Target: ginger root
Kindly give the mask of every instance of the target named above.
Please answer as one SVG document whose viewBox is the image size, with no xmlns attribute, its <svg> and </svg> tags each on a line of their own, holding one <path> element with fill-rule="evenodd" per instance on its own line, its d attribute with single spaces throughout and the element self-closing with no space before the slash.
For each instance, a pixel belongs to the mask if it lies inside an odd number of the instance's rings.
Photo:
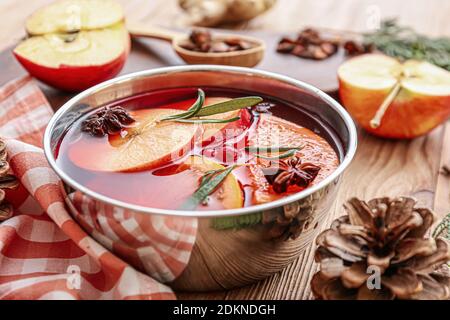
<svg viewBox="0 0 450 320">
<path fill-rule="evenodd" d="M 263 13 L 269 9 L 275 4 L 276 0 L 179 0 L 179 6 L 189 14 L 191 24 L 199 26 L 210 27 L 225 23 L 235 23 L 247 21 Z"/>
</svg>

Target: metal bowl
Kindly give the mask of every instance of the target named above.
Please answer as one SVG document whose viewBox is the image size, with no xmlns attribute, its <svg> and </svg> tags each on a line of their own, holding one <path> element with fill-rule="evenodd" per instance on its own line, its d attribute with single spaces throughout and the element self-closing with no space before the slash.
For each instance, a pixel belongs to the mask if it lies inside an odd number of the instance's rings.
<svg viewBox="0 0 450 320">
<path fill-rule="evenodd" d="M 50 164 L 64 183 L 64 191 L 68 195 L 76 193 L 101 205 L 104 210 L 98 210 L 95 220 L 76 209 L 71 200 L 66 201 L 74 217 L 91 236 L 130 264 L 158 279 L 171 284 L 175 289 L 187 291 L 203 291 L 228 289 L 245 285 L 262 279 L 281 270 L 294 261 L 305 248 L 311 244 L 331 208 L 337 192 L 343 172 L 349 165 L 355 153 L 357 142 L 357 135 L 354 123 L 346 111 L 333 99 L 315 87 L 281 75 L 252 69 L 222 66 L 199 65 L 171 67 L 138 72 L 116 78 L 98 85 L 77 95 L 60 108 L 52 118 L 45 132 L 44 143 L 45 154 Z M 61 138 L 74 121 L 94 108 L 122 99 L 158 89 L 185 87 L 213 87 L 245 90 L 254 93 L 273 97 L 297 105 L 333 132 L 340 159 L 340 166 L 327 178 L 299 193 L 265 204 L 233 210 L 209 211 L 179 211 L 144 207 L 123 202 L 104 196 L 78 183 L 58 166 L 55 160 L 55 151 Z M 134 239 L 145 239 L 149 234 L 148 226 L 158 229 L 164 219 L 172 219 L 197 231 L 189 238 L 193 243 L 192 253 L 178 258 L 187 263 L 187 268 L 167 268 L 163 261 L 155 262 L 155 243 L 151 241 L 131 241 L 113 236 L 96 224 L 101 219 L 118 224 L 133 222 L 137 227 L 133 229 Z M 270 228 L 284 228 L 283 237 L 271 238 Z M 222 225 L 232 225 L 239 220 L 239 228 L 227 228 Z"/>
</svg>

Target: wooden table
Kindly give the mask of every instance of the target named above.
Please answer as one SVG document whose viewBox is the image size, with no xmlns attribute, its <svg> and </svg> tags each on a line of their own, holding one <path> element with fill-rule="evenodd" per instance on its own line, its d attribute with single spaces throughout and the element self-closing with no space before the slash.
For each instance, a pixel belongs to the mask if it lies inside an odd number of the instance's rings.
<svg viewBox="0 0 450 320">
<path fill-rule="evenodd" d="M 328 224 L 336 217 L 342 214 L 342 203 L 352 195 L 367 199 L 378 196 L 392 196 L 407 195 L 416 197 L 421 205 L 432 207 L 440 219 L 450 212 L 450 179 L 438 173 L 443 165 L 450 166 L 450 123 L 446 123 L 426 136 L 410 141 L 393 141 L 379 139 L 359 131 L 359 145 L 355 160 L 345 174 L 343 182 L 334 207 L 328 218 Z M 450 36 L 450 21 L 447 16 L 450 11 L 450 2 L 441 0 L 419 0 L 406 2 L 399 0 L 343 0 L 339 1 L 327 0 L 278 0 L 276 7 L 267 14 L 237 27 L 244 29 L 262 29 L 284 31 L 295 31 L 306 25 L 354 31 L 365 31 L 379 18 L 398 16 L 401 23 L 405 23 L 426 34 L 435 36 L 442 35 Z M 181 299 L 311 299 L 309 282 L 317 267 L 313 261 L 314 245 L 302 255 L 283 271 L 265 280 L 243 288 L 222 292 L 202 294 L 178 293 Z M 180 28 L 186 22 L 175 0 L 121 0 L 129 20 L 146 22 Z M 1 0 L 0 5 L 1 26 L 0 31 L 0 50 L 17 42 L 23 35 L 23 21 L 32 11 L 51 0 L 20 1 L 14 0 Z"/>
</svg>

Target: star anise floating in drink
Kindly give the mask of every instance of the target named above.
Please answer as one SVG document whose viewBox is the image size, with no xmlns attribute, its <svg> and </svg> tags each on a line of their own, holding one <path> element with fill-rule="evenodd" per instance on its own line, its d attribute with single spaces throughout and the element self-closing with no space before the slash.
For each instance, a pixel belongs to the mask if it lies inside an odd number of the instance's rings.
<svg viewBox="0 0 450 320">
<path fill-rule="evenodd" d="M 119 106 L 113 107 L 105 107 L 101 109 L 94 114 L 89 117 L 83 122 L 82 127 L 82 131 L 87 132 L 94 136 L 103 136 L 107 134 L 111 134 L 118 133 L 122 129 L 135 121 L 127 111 L 123 107 Z"/>
<path fill-rule="evenodd" d="M 320 167 L 311 163 L 303 163 L 299 157 L 295 156 L 285 160 L 279 160 L 277 164 L 279 167 L 275 174 L 269 174 L 265 175 L 266 179 L 272 186 L 273 190 L 277 193 L 283 193 L 287 191 L 289 186 L 295 185 L 299 187 L 305 188 L 315 179 L 317 175 L 320 170 Z M 273 168 L 270 168 L 266 171 L 269 171 Z"/>
</svg>

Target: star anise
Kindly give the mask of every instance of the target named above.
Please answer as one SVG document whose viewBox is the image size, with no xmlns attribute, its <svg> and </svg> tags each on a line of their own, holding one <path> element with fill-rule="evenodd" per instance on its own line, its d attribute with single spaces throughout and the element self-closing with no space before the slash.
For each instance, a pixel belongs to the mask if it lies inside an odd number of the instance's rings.
<svg viewBox="0 0 450 320">
<path fill-rule="evenodd" d="M 94 136 L 103 136 L 106 134 L 113 134 L 118 132 L 122 129 L 127 125 L 132 123 L 135 121 L 127 111 L 123 108 L 119 106 L 113 107 L 105 107 L 100 110 L 86 119 L 82 124 L 82 130 L 89 133 Z"/>
<path fill-rule="evenodd" d="M 282 160 L 278 161 L 279 167 L 275 174 L 269 175 L 265 175 L 268 182 L 272 185 L 273 189 L 276 193 L 283 193 L 287 191 L 288 187 L 294 185 L 305 188 L 315 179 L 317 175 L 321 168 L 318 166 L 311 163 L 302 163 L 300 158 L 296 156 L 292 157 L 287 160 Z"/>
</svg>

